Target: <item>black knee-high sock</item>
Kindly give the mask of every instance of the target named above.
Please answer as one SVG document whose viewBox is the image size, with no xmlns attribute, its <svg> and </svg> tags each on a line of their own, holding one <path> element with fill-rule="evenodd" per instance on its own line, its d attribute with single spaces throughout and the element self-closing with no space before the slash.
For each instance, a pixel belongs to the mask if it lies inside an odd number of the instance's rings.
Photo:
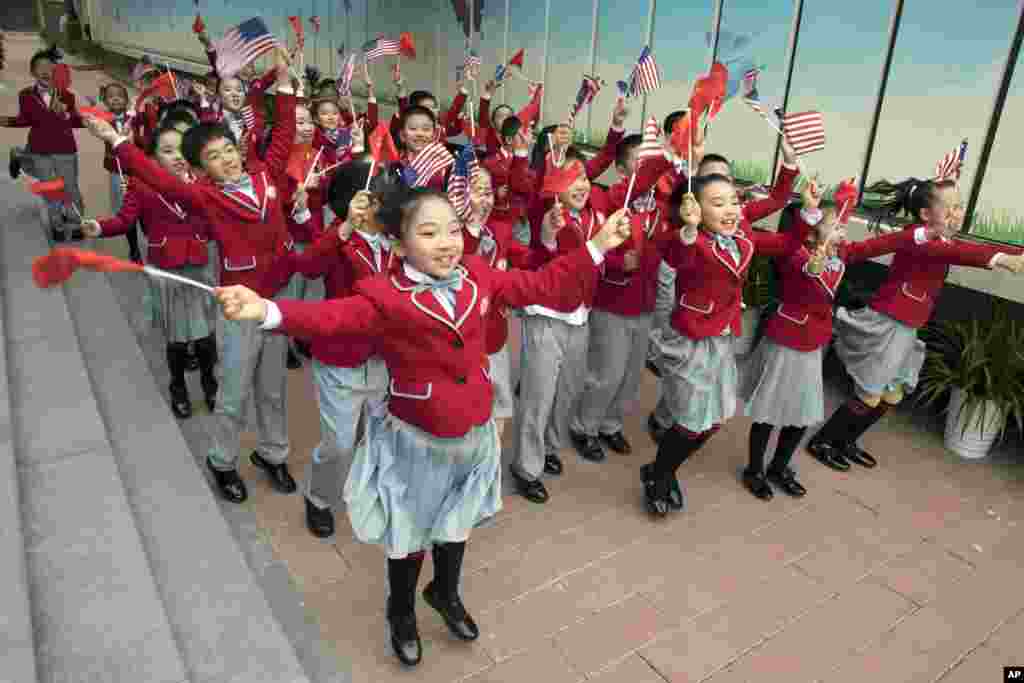
<svg viewBox="0 0 1024 683">
<path fill-rule="evenodd" d="M 776 472 L 782 472 L 788 466 L 795 451 L 806 431 L 805 427 L 788 426 L 781 429 L 774 457 L 770 465 L 769 470 Z"/>
<path fill-rule="evenodd" d="M 662 482 L 668 482 L 675 474 L 680 465 L 700 449 L 717 430 L 716 428 L 704 432 L 696 433 L 673 428 L 668 430 L 659 445 L 654 466 L 654 472 L 657 479 Z"/>
<path fill-rule="evenodd" d="M 758 474 L 764 472 L 764 458 L 768 443 L 773 429 L 773 425 L 766 423 L 754 422 L 751 427 L 749 438 L 749 463 L 746 471 Z"/>
<path fill-rule="evenodd" d="M 172 386 L 181 387 L 185 387 L 185 372 L 187 363 L 186 354 L 186 345 L 181 343 L 171 343 L 167 345 L 167 360 L 170 373 Z"/>
<path fill-rule="evenodd" d="M 424 557 L 423 552 L 419 552 L 402 559 L 388 559 L 388 576 L 390 592 L 388 606 L 388 616 L 399 616 L 413 614 L 415 610 L 415 597 L 417 584 Z"/>
<path fill-rule="evenodd" d="M 845 442 L 852 425 L 872 409 L 857 398 L 852 398 L 837 409 L 821 429 L 811 438 L 814 443 L 825 443 L 837 446 Z"/>
<path fill-rule="evenodd" d="M 201 373 L 204 378 L 214 379 L 215 375 L 214 371 L 217 359 L 216 343 L 214 335 L 209 336 L 195 341 L 195 352 L 198 359 Z"/>
<path fill-rule="evenodd" d="M 137 229 L 134 224 L 129 227 L 129 229 L 126 235 L 130 250 L 130 255 L 134 257 L 140 256 L 138 238 Z"/>
<path fill-rule="evenodd" d="M 458 596 L 461 571 L 466 546 L 465 542 L 434 544 L 432 551 L 432 556 L 434 564 L 434 589 L 439 595 L 449 598 Z"/>
<path fill-rule="evenodd" d="M 878 422 L 888 411 L 890 407 L 887 403 L 881 402 L 877 407 L 857 416 L 856 420 L 852 420 L 843 439 L 844 443 L 854 444 L 864 433 Z"/>
</svg>

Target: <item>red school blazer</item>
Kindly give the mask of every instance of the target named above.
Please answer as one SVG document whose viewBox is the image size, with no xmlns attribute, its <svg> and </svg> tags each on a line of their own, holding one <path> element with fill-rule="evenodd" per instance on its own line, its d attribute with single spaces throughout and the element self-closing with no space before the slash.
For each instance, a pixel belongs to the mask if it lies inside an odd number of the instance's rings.
<svg viewBox="0 0 1024 683">
<path fill-rule="evenodd" d="M 736 337 L 742 333 L 741 312 L 741 294 L 746 272 L 756 251 L 762 251 L 771 256 L 781 256 L 800 247 L 800 243 L 792 236 L 740 228 L 733 235 L 740 252 L 740 261 L 738 266 L 707 232 L 699 229 L 695 243 L 686 246 L 679 238 L 663 241 L 663 258 L 676 272 L 676 304 L 671 317 L 671 325 L 678 332 L 695 340 L 720 335 L 728 328 Z"/>
<path fill-rule="evenodd" d="M 869 304 L 871 308 L 913 328 L 920 328 L 928 321 L 936 303 L 936 298 L 944 283 L 951 265 L 986 267 L 997 253 L 1021 253 L 1019 248 L 989 246 L 964 240 L 937 239 L 921 244 L 910 243 L 897 250 L 885 281 Z M 912 232 L 923 225 L 911 225 L 903 229 Z"/>
<path fill-rule="evenodd" d="M 347 241 L 342 242 L 338 235 L 338 229 L 343 221 L 337 218 L 329 227 L 305 252 L 292 254 L 290 261 L 297 272 L 310 279 L 323 277 L 325 284 L 325 299 L 340 299 L 352 295 L 356 282 L 391 270 L 392 252 L 386 248 L 381 248 L 381 269 L 377 268 L 372 249 L 361 235 L 354 231 Z M 373 337 L 361 338 L 353 335 L 342 337 L 314 337 L 311 341 L 311 352 L 314 358 L 328 365 L 350 368 L 359 367 L 377 353 Z"/>
<path fill-rule="evenodd" d="M 185 183 L 161 168 L 131 144 L 120 144 L 114 151 L 124 167 L 170 201 L 179 202 L 187 211 L 204 215 L 210 228 L 211 237 L 219 244 L 221 260 L 221 285 L 244 285 L 266 297 L 273 296 L 287 283 L 290 274 L 286 261 L 294 243 L 287 230 L 283 210 L 286 169 L 290 150 L 295 134 L 295 96 L 279 93 L 275 99 L 276 113 L 272 139 L 265 162 L 250 157 L 247 161 L 247 169 L 252 180 L 257 199 L 255 203 L 241 192 L 226 192 L 219 186 L 207 182 Z"/>
<path fill-rule="evenodd" d="M 509 150 L 499 148 L 496 152 L 486 157 L 480 164 L 491 174 L 495 203 L 492 216 L 498 220 L 514 224 L 525 215 L 536 183 L 533 171 L 529 168 L 529 159 L 525 156 L 517 156 Z"/>
<path fill-rule="evenodd" d="M 846 263 L 855 263 L 893 252 L 914 243 L 913 231 L 903 231 L 858 242 L 849 242 L 842 245 L 838 254 L 841 263 L 838 271 L 826 271 L 814 276 L 804 270 L 812 255 L 804 245 L 777 262 L 780 279 L 781 305 L 765 324 L 765 335 L 777 343 L 799 351 L 808 352 L 824 346 L 831 339 L 833 328 L 833 314 L 836 292 L 844 276 Z"/>
<path fill-rule="evenodd" d="M 283 332 L 298 337 L 335 336 L 374 336 L 390 373 L 389 411 L 398 418 L 439 438 L 458 438 L 491 418 L 493 395 L 486 349 L 487 313 L 494 303 L 516 308 L 532 304 L 563 308 L 579 305 L 586 281 L 595 277 L 596 268 L 586 248 L 555 260 L 537 272 L 495 270 L 478 257 L 465 255 L 461 264 L 465 278 L 457 296 L 453 321 L 429 292 L 420 291 L 400 268 L 356 283 L 355 296 L 322 302 L 279 301 Z"/>
<path fill-rule="evenodd" d="M 18 113 L 6 127 L 17 128 L 29 128 L 27 147 L 29 153 L 42 155 L 55 154 L 75 154 L 78 150 L 72 129 L 85 127 L 77 111 L 74 95 L 67 91 L 60 91 L 56 94 L 68 109 L 62 114 L 51 111 L 34 85 L 21 90 L 18 97 L 19 109 Z"/>
<path fill-rule="evenodd" d="M 598 280 L 594 301 L 594 308 L 627 317 L 634 317 L 654 312 L 656 300 L 658 271 L 662 259 L 661 252 L 665 247 L 662 243 L 670 239 L 678 240 L 678 228 L 662 218 L 661 210 L 656 208 L 653 212 L 637 213 L 630 217 L 634 229 L 631 237 L 616 249 L 606 254 L 604 270 Z M 625 255 L 632 251 L 638 251 L 639 265 L 636 270 L 627 271 L 625 267 Z M 642 244 L 637 245 L 635 239 L 642 230 Z"/>
<path fill-rule="evenodd" d="M 202 266 L 208 263 L 209 228 L 199 215 L 186 212 L 180 205 L 168 200 L 134 177 L 130 182 L 121 209 L 115 216 L 99 220 L 103 237 L 111 237 L 126 234 L 140 218 L 145 226 L 148 245 L 147 262 L 164 269 L 174 269 L 189 265 Z"/>
</svg>

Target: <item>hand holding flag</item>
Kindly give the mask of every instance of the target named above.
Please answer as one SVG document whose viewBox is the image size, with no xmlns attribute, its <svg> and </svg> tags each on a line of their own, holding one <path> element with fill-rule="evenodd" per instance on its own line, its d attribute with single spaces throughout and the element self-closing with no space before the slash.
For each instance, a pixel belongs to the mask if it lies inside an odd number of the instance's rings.
<svg viewBox="0 0 1024 683">
<path fill-rule="evenodd" d="M 936 165 L 936 180 L 951 180 L 958 182 L 960 178 L 967 151 L 968 141 L 964 138 L 959 146 L 953 149 L 940 159 Z"/>
<path fill-rule="evenodd" d="M 471 213 L 470 190 L 470 184 L 478 174 L 479 168 L 474 149 L 471 145 L 466 145 L 461 150 L 456 158 L 453 170 L 448 182 L 447 194 L 459 218 L 463 220 L 467 219 Z"/>
<path fill-rule="evenodd" d="M 837 220 L 839 224 L 843 225 L 847 224 L 850 216 L 857 203 L 858 193 L 856 182 L 856 177 L 842 180 L 833 194 L 833 201 L 838 208 Z"/>
<path fill-rule="evenodd" d="M 281 46 L 280 42 L 271 34 L 263 20 L 257 16 L 228 30 L 215 45 L 217 56 L 216 70 L 221 77 L 232 77 L 263 54 Z M 301 30 L 301 22 L 298 29 Z"/>
</svg>

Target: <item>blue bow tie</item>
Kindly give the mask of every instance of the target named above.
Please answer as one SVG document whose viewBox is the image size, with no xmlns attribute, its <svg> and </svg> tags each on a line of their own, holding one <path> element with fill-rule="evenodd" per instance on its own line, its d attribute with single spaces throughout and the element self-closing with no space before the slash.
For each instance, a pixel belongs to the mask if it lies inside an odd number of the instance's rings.
<svg viewBox="0 0 1024 683">
<path fill-rule="evenodd" d="M 734 262 L 738 265 L 740 261 L 741 254 L 738 245 L 733 237 L 716 233 L 712 233 L 712 237 L 718 246 L 723 249 L 733 258 Z"/>
<path fill-rule="evenodd" d="M 463 283 L 463 278 L 462 271 L 457 270 L 448 277 L 443 279 L 438 279 L 428 276 L 424 276 L 424 280 L 417 283 L 421 289 L 444 293 L 453 293 L 461 290 Z"/>
<path fill-rule="evenodd" d="M 827 259 L 825 265 L 825 269 L 828 271 L 833 271 L 833 272 L 841 270 L 843 266 L 842 260 L 836 256 L 832 256 Z"/>
</svg>

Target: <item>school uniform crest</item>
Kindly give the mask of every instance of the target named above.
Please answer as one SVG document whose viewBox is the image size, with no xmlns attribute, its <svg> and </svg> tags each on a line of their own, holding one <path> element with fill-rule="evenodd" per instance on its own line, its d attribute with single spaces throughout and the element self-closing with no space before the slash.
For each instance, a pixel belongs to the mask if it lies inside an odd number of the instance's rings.
<svg viewBox="0 0 1024 683">
<path fill-rule="evenodd" d="M 499 270 L 504 271 L 508 271 L 508 262 L 507 258 L 502 258 L 497 262 L 496 267 Z"/>
<path fill-rule="evenodd" d="M 489 297 L 485 296 L 480 301 L 479 305 L 481 317 L 485 317 L 489 310 L 490 305 L 490 301 Z"/>
<path fill-rule="evenodd" d="M 276 199 L 277 195 L 277 191 L 274 185 L 268 183 L 266 190 L 266 196 L 268 200 L 272 200 Z"/>
</svg>

